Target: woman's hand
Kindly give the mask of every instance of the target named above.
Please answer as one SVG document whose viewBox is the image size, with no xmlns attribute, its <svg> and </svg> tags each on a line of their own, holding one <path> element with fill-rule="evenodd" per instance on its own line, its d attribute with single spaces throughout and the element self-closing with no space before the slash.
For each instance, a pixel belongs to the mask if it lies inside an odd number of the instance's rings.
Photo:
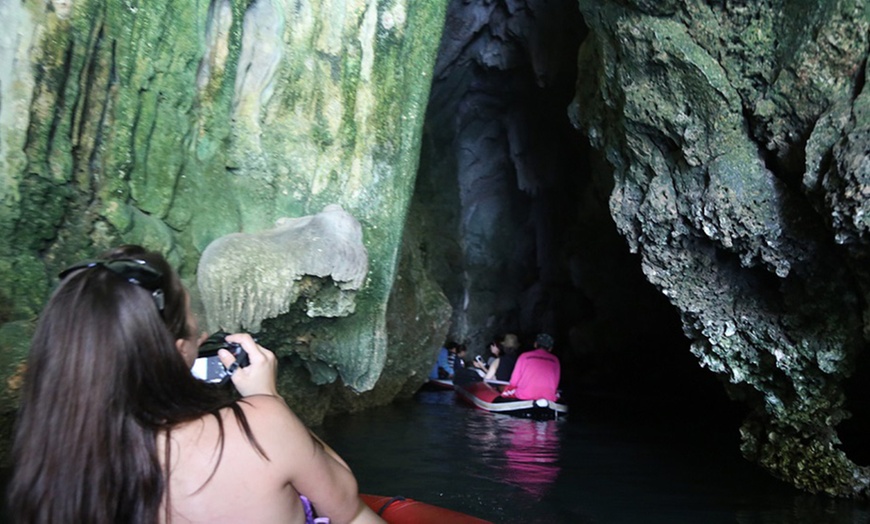
<svg viewBox="0 0 870 524">
<path fill-rule="evenodd" d="M 230 378 L 238 392 L 244 397 L 255 395 L 265 395 L 278 396 L 276 385 L 277 365 L 277 359 L 273 352 L 257 344 L 249 334 L 239 333 L 226 336 L 226 341 L 240 344 L 247 353 L 250 365 L 243 367 L 237 367 Z M 229 369 L 237 359 L 226 349 L 218 350 L 218 356 L 223 365 Z"/>
</svg>

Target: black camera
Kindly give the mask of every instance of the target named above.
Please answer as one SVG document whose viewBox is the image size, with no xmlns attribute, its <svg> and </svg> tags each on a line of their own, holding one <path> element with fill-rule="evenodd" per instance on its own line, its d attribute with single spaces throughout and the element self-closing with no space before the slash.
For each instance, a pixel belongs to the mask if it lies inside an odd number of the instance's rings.
<svg viewBox="0 0 870 524">
<path fill-rule="evenodd" d="M 238 344 L 226 340 L 227 332 L 217 332 L 208 337 L 200 346 L 198 350 L 198 356 L 191 370 L 195 377 L 209 383 L 225 384 L 230 378 L 231 374 L 221 362 L 217 354 L 219 349 L 226 349 L 235 357 L 239 367 L 245 367 L 250 364 L 247 352 Z"/>
</svg>

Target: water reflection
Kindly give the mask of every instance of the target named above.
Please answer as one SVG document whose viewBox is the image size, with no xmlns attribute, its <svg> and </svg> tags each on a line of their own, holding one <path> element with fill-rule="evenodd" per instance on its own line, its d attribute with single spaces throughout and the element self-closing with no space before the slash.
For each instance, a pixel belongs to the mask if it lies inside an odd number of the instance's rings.
<svg viewBox="0 0 870 524">
<path fill-rule="evenodd" d="M 494 477 L 523 490 L 537 498 L 541 498 L 555 481 L 560 471 L 559 461 L 560 443 L 558 432 L 559 421 L 539 421 L 477 411 L 474 415 L 466 418 L 466 434 L 469 439 L 469 446 L 476 455 L 483 458 Z"/>
<path fill-rule="evenodd" d="M 715 413 L 666 418 L 660 410 L 642 409 L 657 416 L 640 418 L 637 406 L 601 402 L 575 410 L 567 420 L 542 422 L 477 411 L 457 401 L 451 392 L 420 393 L 414 400 L 334 418 L 317 430 L 351 465 L 364 492 L 386 495 L 399 495 L 474 515 L 500 524 L 577 523 L 612 524 L 847 524 L 870 523 L 870 508 L 866 502 L 837 500 L 800 493 L 740 457 L 735 430 L 716 421 Z"/>
</svg>

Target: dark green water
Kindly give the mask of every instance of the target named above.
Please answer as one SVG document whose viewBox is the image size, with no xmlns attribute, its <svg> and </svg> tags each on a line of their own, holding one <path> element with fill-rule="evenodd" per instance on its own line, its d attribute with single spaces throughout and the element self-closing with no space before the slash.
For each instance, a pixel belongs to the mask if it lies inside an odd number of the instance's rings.
<svg viewBox="0 0 870 524">
<path fill-rule="evenodd" d="M 455 401 L 453 392 L 422 392 L 414 400 L 328 420 L 315 430 L 347 460 L 356 474 L 362 492 L 384 495 L 399 495 L 471 514 L 498 523 L 600 523 L 605 524 L 668 523 L 809 524 L 870 523 L 870 505 L 803 494 L 774 479 L 739 456 L 736 422 L 725 413 L 688 409 L 676 413 L 634 401 L 587 397 L 583 405 L 573 411 L 568 421 L 542 422 L 480 412 Z"/>
</svg>

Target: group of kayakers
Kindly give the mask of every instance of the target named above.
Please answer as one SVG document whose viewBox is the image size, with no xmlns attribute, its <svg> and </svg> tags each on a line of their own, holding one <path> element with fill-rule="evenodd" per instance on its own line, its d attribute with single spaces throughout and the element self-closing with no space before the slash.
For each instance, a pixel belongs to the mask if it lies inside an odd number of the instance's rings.
<svg viewBox="0 0 870 524">
<path fill-rule="evenodd" d="M 536 336 L 531 350 L 521 353 L 519 339 L 515 334 L 507 333 L 499 340 L 493 341 L 488 348 L 489 355 L 485 358 L 479 355 L 472 360 L 469 367 L 466 362 L 467 349 L 464 344 L 453 341 L 447 341 L 440 351 L 436 362 L 430 374 L 430 379 L 451 379 L 457 384 L 479 381 L 488 381 L 501 392 L 495 402 L 505 402 L 515 400 L 533 400 L 544 398 L 557 402 L 561 367 L 558 357 L 552 353 L 554 342 L 553 336 L 543 332 Z"/>
</svg>

